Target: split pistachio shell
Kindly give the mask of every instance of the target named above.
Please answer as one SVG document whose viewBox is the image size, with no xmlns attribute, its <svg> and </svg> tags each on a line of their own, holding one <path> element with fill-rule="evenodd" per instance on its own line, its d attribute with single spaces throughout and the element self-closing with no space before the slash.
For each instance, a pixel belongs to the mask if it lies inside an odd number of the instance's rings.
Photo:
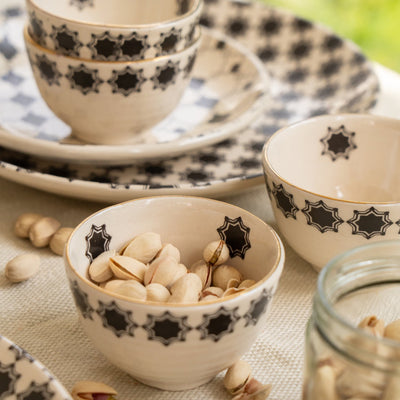
<svg viewBox="0 0 400 400">
<path fill-rule="evenodd" d="M 222 297 L 225 297 L 242 292 L 246 289 L 243 288 L 239 289 L 240 288 L 232 287 L 225 290 Z"/>
<path fill-rule="evenodd" d="M 242 288 L 246 289 L 256 284 L 256 281 L 251 279 L 248 279 L 244 280 L 239 284 L 238 289 L 242 289 Z"/>
<path fill-rule="evenodd" d="M 212 280 L 214 286 L 218 286 L 224 290 L 226 290 L 228 286 L 228 283 L 233 279 L 239 282 L 242 280 L 242 276 L 240 272 L 235 268 L 233 266 L 227 265 L 221 265 L 215 269 L 213 273 Z"/>
<path fill-rule="evenodd" d="M 392 322 L 387 325 L 384 331 L 384 335 L 385 337 L 393 340 L 400 341 L 400 319 Z"/>
<path fill-rule="evenodd" d="M 249 382 L 246 386 L 244 392 L 236 395 L 231 400 L 263 400 L 267 399 L 272 389 L 272 385 L 270 384 L 265 385 L 253 378 Z"/>
<path fill-rule="evenodd" d="M 123 250 L 122 255 L 126 256 L 131 257 L 145 264 L 151 262 L 162 247 L 161 238 L 159 234 L 152 232 L 147 232 L 136 236 Z"/>
<path fill-rule="evenodd" d="M 14 226 L 14 232 L 16 236 L 23 238 L 28 238 L 29 236 L 29 231 L 32 225 L 37 221 L 42 218 L 43 218 L 43 215 L 35 213 L 22 213 L 17 219 Z"/>
<path fill-rule="evenodd" d="M 168 289 L 160 284 L 156 283 L 152 283 L 146 286 L 146 300 L 150 301 L 161 302 L 166 302 L 170 296 L 170 293 Z"/>
<path fill-rule="evenodd" d="M 225 375 L 223 382 L 225 387 L 231 395 L 236 395 L 243 392 L 247 383 L 250 381 L 252 374 L 250 365 L 246 362 L 242 360 L 239 360 L 228 369 Z"/>
<path fill-rule="evenodd" d="M 193 303 L 198 302 L 199 298 L 202 288 L 202 283 L 200 279 L 197 274 L 191 273 L 187 273 L 187 274 L 178 279 L 172 286 L 170 290 L 171 291 L 171 295 L 168 300 L 168 302 L 173 303 Z"/>
<path fill-rule="evenodd" d="M 60 227 L 60 222 L 54 218 L 50 217 L 44 217 L 39 219 L 34 223 L 32 225 L 29 230 L 29 238 L 32 244 L 36 247 L 44 247 L 48 245 L 52 237 Z"/>
<path fill-rule="evenodd" d="M 229 250 L 226 244 L 222 239 L 218 241 L 214 241 L 209 243 L 205 248 L 203 252 L 203 259 L 212 266 L 220 265 L 227 261 L 229 257 Z"/>
<path fill-rule="evenodd" d="M 175 258 L 178 263 L 180 262 L 180 252 L 176 247 L 169 243 L 168 244 L 164 244 L 160 250 L 156 255 L 156 257 L 170 256 L 174 258 Z"/>
<path fill-rule="evenodd" d="M 221 288 L 213 286 L 210 286 L 202 291 L 201 295 L 202 297 L 207 296 L 213 296 L 219 298 L 223 296 L 223 291 Z"/>
<path fill-rule="evenodd" d="M 89 267 L 89 276 L 94 282 L 99 283 L 105 282 L 113 277 L 113 274 L 109 265 L 109 259 L 115 255 L 115 250 L 110 250 L 102 253 L 93 260 Z"/>
<path fill-rule="evenodd" d="M 57 230 L 53 236 L 51 238 L 49 244 L 50 249 L 56 254 L 62 256 L 64 252 L 65 245 L 73 231 L 73 228 L 67 227 L 61 227 L 61 228 Z"/>
<path fill-rule="evenodd" d="M 109 258 L 109 265 L 111 270 L 116 278 L 121 279 L 133 279 L 138 281 L 142 283 L 143 281 L 146 269 L 146 265 L 143 263 L 133 258 L 126 256 L 115 255 Z"/>
<path fill-rule="evenodd" d="M 114 287 L 113 293 L 114 293 L 127 297 L 138 300 L 146 300 L 146 287 L 136 280 L 125 280 L 124 282 Z"/>
<path fill-rule="evenodd" d="M 40 258 L 37 254 L 31 253 L 26 253 L 15 257 L 6 264 L 5 271 L 5 275 L 10 281 L 15 283 L 20 282 L 27 280 L 32 277 L 39 272 L 40 266 Z"/>
<path fill-rule="evenodd" d="M 117 392 L 111 387 L 105 384 L 100 382 L 88 381 L 81 381 L 76 383 L 73 387 L 71 391 L 72 398 L 75 400 L 94 400 L 94 395 L 98 395 L 102 394 L 107 395 L 112 398 L 117 395 Z"/>
<path fill-rule="evenodd" d="M 203 289 L 207 288 L 211 285 L 212 275 L 212 266 L 208 264 L 205 261 L 201 260 L 196 263 L 190 268 L 190 272 L 197 274 L 201 280 L 202 281 Z"/>
<path fill-rule="evenodd" d="M 181 268 L 177 262 L 176 259 L 170 256 L 165 256 L 154 260 L 147 269 L 144 276 L 144 283 L 146 286 L 151 283 L 158 283 L 166 287 L 168 287 L 176 281 L 176 277 L 179 272 Z"/>
</svg>

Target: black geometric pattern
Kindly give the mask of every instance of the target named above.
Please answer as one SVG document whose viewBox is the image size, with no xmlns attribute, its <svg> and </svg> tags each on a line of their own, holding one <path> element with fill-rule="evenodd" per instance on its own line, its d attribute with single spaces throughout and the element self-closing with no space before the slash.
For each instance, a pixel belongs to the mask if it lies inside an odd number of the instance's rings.
<svg viewBox="0 0 400 400">
<path fill-rule="evenodd" d="M 353 213 L 353 217 L 346 222 L 352 227 L 352 234 L 360 235 L 368 239 L 378 235 L 384 236 L 386 234 L 386 230 L 394 223 L 389 219 L 389 211 L 379 211 L 374 208 L 375 207 L 371 207 L 364 211 L 359 211 L 355 210 Z"/>
<path fill-rule="evenodd" d="M 277 185 L 273 182 L 272 196 L 274 197 L 277 206 L 282 212 L 286 218 L 292 217 L 292 218 L 296 219 L 296 214 L 299 209 L 294 202 L 293 195 L 287 192 L 284 188 L 282 184 Z"/>
<path fill-rule="evenodd" d="M 46 31 L 43 28 L 43 21 L 37 18 L 36 13 L 33 11 L 29 16 L 29 21 L 30 26 L 29 27 L 29 33 L 34 40 L 36 42 L 40 45 L 43 46 L 47 35 Z"/>
<path fill-rule="evenodd" d="M 83 318 L 88 319 L 93 319 L 92 314 L 95 310 L 90 306 L 87 293 L 83 292 L 78 285 L 77 281 L 70 281 L 70 286 L 72 293 L 74 301 Z"/>
<path fill-rule="evenodd" d="M 79 57 L 79 50 L 84 44 L 78 40 L 78 32 L 72 31 L 64 24 L 59 27 L 52 26 L 52 31 L 50 37 L 54 43 L 54 47 L 56 51 L 69 56 Z"/>
<path fill-rule="evenodd" d="M 112 77 L 107 82 L 112 86 L 112 93 L 120 93 L 126 96 L 134 92 L 140 92 L 143 84 L 147 79 L 143 74 L 143 69 L 138 69 L 134 70 L 130 67 L 128 65 L 125 69 L 117 71 L 118 70 L 113 70 Z"/>
<path fill-rule="evenodd" d="M 236 324 L 240 317 L 237 313 L 238 307 L 230 310 L 225 308 L 226 307 L 221 307 L 216 313 L 212 314 L 203 314 L 203 321 L 196 329 L 200 331 L 201 335 L 201 340 L 210 339 L 217 342 L 225 335 L 233 332 Z"/>
<path fill-rule="evenodd" d="M 328 134 L 321 139 L 320 140 L 324 147 L 322 155 L 326 154 L 330 156 L 333 162 L 334 161 L 339 158 L 348 159 L 351 151 L 357 148 L 354 141 L 355 132 L 351 132 L 347 131 L 343 124 L 335 130 L 328 126 Z"/>
<path fill-rule="evenodd" d="M 15 392 L 15 386 L 16 382 L 20 376 L 15 369 L 15 364 L 7 365 L 0 362 L 0 399 L 4 399 L 11 395 Z"/>
<path fill-rule="evenodd" d="M 176 76 L 179 71 L 179 61 L 177 62 L 168 61 L 168 63 L 161 67 L 157 66 L 156 69 L 156 73 L 151 79 L 154 85 L 154 89 L 158 89 L 165 90 L 169 86 L 175 82 Z"/>
<path fill-rule="evenodd" d="M 91 92 L 99 93 L 98 86 L 104 82 L 98 76 L 98 69 L 91 69 L 87 68 L 84 64 L 80 64 L 80 65 L 76 67 L 68 66 L 69 71 L 66 75 L 66 77 L 69 81 L 72 89 L 76 89 L 85 95 Z"/>
<path fill-rule="evenodd" d="M 50 390 L 48 386 L 49 384 L 47 383 L 39 385 L 34 382 L 32 382 L 28 388 L 23 392 L 18 394 L 16 398 L 16 400 L 51 400 L 53 397 L 55 393 Z"/>
<path fill-rule="evenodd" d="M 242 220 L 240 216 L 236 218 L 232 219 L 226 216 L 225 217 L 224 224 L 217 229 L 218 233 L 222 240 L 224 240 L 229 250 L 230 256 L 232 258 L 238 256 L 243 259 L 245 258 L 245 254 L 247 250 L 251 248 L 251 245 L 249 237 L 250 232 L 250 228 L 245 225 Z"/>
<path fill-rule="evenodd" d="M 73 5 L 74 5 L 80 10 L 84 9 L 86 7 L 93 7 L 94 3 L 94 0 L 70 0 L 70 4 Z"/>
<path fill-rule="evenodd" d="M 41 78 L 45 80 L 50 86 L 54 84 L 60 86 L 59 78 L 63 75 L 58 71 L 56 62 L 53 62 L 48 59 L 45 54 L 42 55 L 36 55 L 36 60 L 35 64 L 38 69 L 40 73 Z"/>
<path fill-rule="evenodd" d="M 161 33 L 159 42 L 154 46 L 159 50 L 156 54 L 156 56 L 164 55 L 169 54 L 176 52 L 176 47 L 179 42 L 182 38 L 182 31 L 181 29 L 177 30 L 174 26 L 170 31 L 165 34 L 166 33 Z"/>
<path fill-rule="evenodd" d="M 123 310 L 113 301 L 108 304 L 99 301 L 99 307 L 96 311 L 100 317 L 105 328 L 109 329 L 118 337 L 125 335 L 130 336 L 134 336 L 134 330 L 139 326 L 132 320 L 132 312 Z"/>
<path fill-rule="evenodd" d="M 106 231 L 106 225 L 97 226 L 92 224 L 90 231 L 85 237 L 86 243 L 86 250 L 85 254 L 88 258 L 91 263 L 97 256 L 98 256 L 102 253 L 109 250 L 110 242 L 112 238 Z"/>
<path fill-rule="evenodd" d="M 92 34 L 92 38 L 88 46 L 92 53 L 92 58 L 99 60 L 106 60 L 110 61 L 117 60 L 120 51 L 119 42 L 119 38 L 114 36 L 107 31 L 103 33 L 98 35 Z"/>
<path fill-rule="evenodd" d="M 121 53 L 123 59 L 138 60 L 143 58 L 146 51 L 150 46 L 147 42 L 147 35 L 140 35 L 136 32 L 132 32 L 130 35 L 121 37 L 119 42 L 119 46 Z"/>
<path fill-rule="evenodd" d="M 256 299 L 251 301 L 251 304 L 249 309 L 244 316 L 246 322 L 245 326 L 252 325 L 256 325 L 260 318 L 267 310 L 268 305 L 273 297 L 273 290 L 269 290 L 263 289 L 261 295 Z"/>
<path fill-rule="evenodd" d="M 186 335 L 192 328 L 187 323 L 187 316 L 179 317 L 172 315 L 168 310 L 159 316 L 151 315 L 147 315 L 147 322 L 142 327 L 146 330 L 149 340 L 155 340 L 160 342 L 164 345 L 167 346 L 174 342 L 182 342 L 186 340 Z"/>
<path fill-rule="evenodd" d="M 13 343 L 14 344 L 10 345 L 9 350 L 13 352 L 15 355 L 15 360 L 17 361 L 22 359 L 26 359 L 27 360 L 31 363 L 33 363 L 35 360 L 30 354 L 23 349 L 17 345 Z M 1 394 L 1 389 L 0 392 Z"/>
<path fill-rule="evenodd" d="M 305 207 L 301 210 L 305 215 L 307 220 L 307 224 L 312 226 L 318 229 L 322 233 L 329 231 L 338 232 L 338 227 L 344 222 L 339 216 L 337 208 L 330 207 L 321 200 L 317 202 L 311 202 L 305 199 Z"/>
</svg>

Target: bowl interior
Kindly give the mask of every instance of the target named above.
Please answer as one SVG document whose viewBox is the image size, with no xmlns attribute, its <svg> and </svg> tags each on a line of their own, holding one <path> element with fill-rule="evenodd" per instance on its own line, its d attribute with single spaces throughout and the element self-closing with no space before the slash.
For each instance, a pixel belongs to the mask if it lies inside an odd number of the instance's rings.
<svg viewBox="0 0 400 400">
<path fill-rule="evenodd" d="M 271 169 L 286 182 L 307 191 L 327 197 L 357 202 L 396 202 L 400 200 L 400 122 L 394 119 L 364 115 L 343 115 L 318 117 L 291 126 L 278 132 L 272 136 L 266 147 L 264 156 Z"/>
<path fill-rule="evenodd" d="M 231 256 L 227 263 L 238 268 L 246 278 L 262 282 L 275 270 L 281 257 L 279 240 L 275 232 L 266 224 L 255 216 L 237 207 L 218 201 L 208 199 L 176 196 L 163 196 L 151 198 L 140 199 L 110 207 L 98 212 L 81 223 L 73 233 L 66 247 L 66 256 L 76 274 L 87 281 L 87 270 L 91 260 L 106 248 L 119 250 L 136 235 L 148 231 L 159 232 L 163 243 L 172 243 L 181 251 L 181 262 L 188 267 L 202 258 L 203 249 L 211 241 L 224 238 L 230 250 Z"/>
<path fill-rule="evenodd" d="M 167 22 L 183 16 L 193 9 L 198 0 L 115 0 L 98 0 L 94 1 L 88 0 L 31 0 L 35 5 L 44 11 L 59 17 L 84 23 L 106 24 L 119 25 L 133 25 L 156 24 Z"/>
</svg>

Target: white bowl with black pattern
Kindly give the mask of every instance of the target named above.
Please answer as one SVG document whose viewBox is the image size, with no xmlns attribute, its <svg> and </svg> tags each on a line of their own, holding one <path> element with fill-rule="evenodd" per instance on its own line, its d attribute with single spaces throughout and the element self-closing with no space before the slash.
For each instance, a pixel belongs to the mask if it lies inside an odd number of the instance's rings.
<svg viewBox="0 0 400 400">
<path fill-rule="evenodd" d="M 33 357 L 23 349 L 4 336 L 0 335 L 0 399 L 9 400 L 15 399 L 60 400 L 73 400 L 68 392 L 63 386 L 51 373 L 44 365 Z"/>
<path fill-rule="evenodd" d="M 36 83 L 42 97 L 54 114 L 72 128 L 72 135 L 85 142 L 97 144 L 117 144 L 126 143 L 136 135 L 147 130 L 165 118 L 174 110 L 181 98 L 189 81 L 201 38 L 181 52 L 141 61 L 88 61 L 55 53 L 40 46 L 30 37 L 27 28 L 24 29 L 24 39 Z"/>
<path fill-rule="evenodd" d="M 285 237 L 289 245 L 318 271 L 333 257 L 352 248 L 372 242 L 400 238 L 400 120 L 372 115 L 354 114 L 337 114 L 320 116 L 291 125 L 276 132 L 266 143 L 263 150 L 263 163 L 266 185 L 280 233 Z"/>
<path fill-rule="evenodd" d="M 85 59 L 112 61 L 150 59 L 156 57 L 181 51 L 190 46 L 199 34 L 198 26 L 202 7 L 202 0 L 59 0 L 27 0 L 28 22 L 29 31 L 33 39 L 40 45 L 57 53 Z"/>
<path fill-rule="evenodd" d="M 281 240 L 271 227 L 251 213 L 230 204 L 205 198 L 185 196 L 158 196 L 139 199 L 115 205 L 97 212 L 82 222 L 73 232 L 66 246 L 65 260 L 67 276 L 83 329 L 97 348 L 112 363 L 145 384 L 167 390 L 183 390 L 193 388 L 207 382 L 236 361 L 251 347 L 262 330 L 268 329 L 267 316 L 284 264 L 284 250 Z M 87 269 L 92 260 L 103 251 L 110 249 L 120 250 L 124 244 L 138 234 L 147 231 L 154 231 L 159 233 L 163 242 L 175 245 L 181 251 L 181 262 L 188 266 L 200 259 L 204 248 L 210 241 L 224 239 L 228 246 L 231 258 L 228 263 L 239 269 L 246 278 L 255 279 L 258 283 L 243 292 L 216 301 L 182 305 L 178 304 L 137 301 L 108 292 L 88 280 Z"/>
</svg>

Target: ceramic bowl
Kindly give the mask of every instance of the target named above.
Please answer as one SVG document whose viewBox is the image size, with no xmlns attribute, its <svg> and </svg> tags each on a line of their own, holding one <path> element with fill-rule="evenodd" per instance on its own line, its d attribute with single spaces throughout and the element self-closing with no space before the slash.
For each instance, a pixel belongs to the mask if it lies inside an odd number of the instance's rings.
<svg viewBox="0 0 400 400">
<path fill-rule="evenodd" d="M 341 115 L 325 115 L 300 122 L 277 131 L 264 146 L 262 158 L 267 189 L 280 233 L 285 237 L 289 245 L 302 257 L 313 265 L 316 270 L 320 270 L 329 260 L 338 254 L 357 246 L 376 241 L 399 238 L 400 212 L 400 120 L 370 115 L 345 114 Z"/>
<path fill-rule="evenodd" d="M 111 1 L 107 0 L 27 0 L 28 21 L 29 31 L 33 39 L 40 45 L 55 52 L 79 58 L 112 61 L 149 59 L 163 55 L 178 52 L 190 46 L 195 38 L 202 8 L 202 0 L 115 0 Z"/>
<path fill-rule="evenodd" d="M 139 199 L 115 205 L 95 213 L 80 224 L 73 232 L 66 246 L 65 259 L 67 276 L 83 329 L 97 348 L 112 363 L 145 384 L 167 390 L 183 390 L 193 388 L 207 382 L 242 356 L 252 345 L 260 332 L 266 328 L 267 313 L 278 284 L 284 261 L 284 248 L 277 234 L 265 223 L 247 211 L 226 203 L 205 198 L 180 196 L 158 196 Z M 92 283 L 87 277 L 88 266 L 97 255 L 108 249 L 118 250 L 136 235 L 148 231 L 154 231 L 160 234 L 163 242 L 175 245 L 181 251 L 181 262 L 188 266 L 200 259 L 204 247 L 212 240 L 225 239 L 231 255 L 229 263 L 239 269 L 246 278 L 255 279 L 258 283 L 243 292 L 212 302 L 189 304 L 178 304 L 137 301 L 113 294 Z"/>
<path fill-rule="evenodd" d="M 181 52 L 148 60 L 119 62 L 103 61 L 87 61 L 59 54 L 43 48 L 33 41 L 25 28 L 24 38 L 35 80 L 42 97 L 54 114 L 72 128 L 72 135 L 86 142 L 98 144 L 116 144 L 127 143 L 136 133 L 141 133 L 155 125 L 171 113 L 177 105 L 188 83 L 199 45 L 200 39 Z"/>
<path fill-rule="evenodd" d="M 64 400 L 72 400 L 71 396 L 63 386 L 49 371 L 46 367 L 24 350 L 5 337 L 0 335 L 0 399 L 41 399 Z"/>
</svg>

